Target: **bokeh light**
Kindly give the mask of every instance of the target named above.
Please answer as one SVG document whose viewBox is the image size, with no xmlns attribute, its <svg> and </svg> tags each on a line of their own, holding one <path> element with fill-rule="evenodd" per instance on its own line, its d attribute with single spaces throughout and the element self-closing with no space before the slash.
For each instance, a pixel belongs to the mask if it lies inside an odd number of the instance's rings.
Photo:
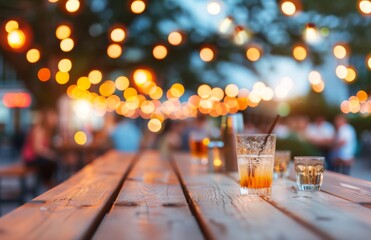
<svg viewBox="0 0 371 240">
<path fill-rule="evenodd" d="M 37 49 L 33 48 L 33 49 L 28 50 L 26 54 L 26 58 L 28 62 L 33 63 L 37 63 L 35 62 L 39 61 L 40 57 L 40 51 Z"/>
<path fill-rule="evenodd" d="M 15 20 L 9 20 L 5 25 L 5 29 L 7 33 L 9 33 L 13 31 L 14 30 L 20 29 L 19 28 L 19 23 Z"/>
<path fill-rule="evenodd" d="M 239 45 L 243 45 L 247 43 L 250 39 L 250 34 L 246 29 L 241 26 L 236 26 L 233 40 L 234 39 L 235 44 Z"/>
<path fill-rule="evenodd" d="M 153 49 L 152 53 L 155 58 L 160 60 L 165 58 L 166 57 L 168 52 L 166 47 L 163 45 L 156 45 Z"/>
<path fill-rule="evenodd" d="M 226 86 L 225 90 L 225 94 L 229 97 L 236 97 L 238 95 L 239 91 L 238 86 L 234 84 L 230 84 Z"/>
<path fill-rule="evenodd" d="M 88 77 L 82 76 L 84 77 L 80 77 L 77 81 L 77 84 L 78 88 L 82 90 L 86 90 L 90 88 L 91 84 L 91 82 L 90 82 Z"/>
<path fill-rule="evenodd" d="M 63 59 L 59 61 L 58 66 L 59 71 L 64 72 L 68 72 L 70 71 L 72 67 L 72 63 L 70 59 Z"/>
<path fill-rule="evenodd" d="M 163 91 L 160 87 L 156 86 L 155 86 L 151 88 L 149 92 L 150 99 L 151 98 L 155 100 L 156 100 L 160 99 L 163 95 Z"/>
<path fill-rule="evenodd" d="M 281 2 L 281 9 L 282 13 L 288 16 L 291 16 L 295 14 L 297 10 L 297 8 L 293 1 L 290 1 L 286 0 Z"/>
<path fill-rule="evenodd" d="M 171 32 L 168 36 L 168 42 L 172 45 L 176 46 L 181 44 L 183 40 L 183 37 L 181 33 L 177 31 L 175 31 Z"/>
<path fill-rule="evenodd" d="M 15 49 L 19 49 L 23 47 L 25 45 L 26 39 L 25 35 L 23 31 L 19 29 L 15 29 L 8 33 L 7 38 L 8 43 L 11 48 Z"/>
<path fill-rule="evenodd" d="M 128 78 L 124 76 L 120 76 L 118 77 L 117 77 L 115 81 L 115 85 L 118 90 L 123 91 L 127 88 L 128 88 L 130 83 Z"/>
<path fill-rule="evenodd" d="M 232 32 L 233 30 L 234 24 L 233 19 L 232 17 L 228 17 L 226 18 L 220 23 L 219 28 L 219 32 L 223 34 L 228 34 Z"/>
<path fill-rule="evenodd" d="M 78 11 L 80 7 L 80 3 L 79 0 L 68 0 L 65 5 L 67 11 L 71 13 L 77 12 Z"/>
<path fill-rule="evenodd" d="M 72 32 L 70 27 L 66 25 L 59 25 L 57 28 L 55 33 L 57 38 L 61 40 L 68 38 L 71 36 L 71 32 Z"/>
<path fill-rule="evenodd" d="M 211 87 L 209 85 L 203 84 L 199 86 L 197 92 L 200 97 L 204 99 L 209 98 L 211 95 Z"/>
<path fill-rule="evenodd" d="M 346 66 L 342 65 L 338 65 L 336 68 L 336 76 L 341 79 L 343 79 L 347 76 L 348 72 L 348 70 Z"/>
<path fill-rule="evenodd" d="M 347 67 L 347 73 L 345 77 L 344 76 L 344 80 L 348 82 L 352 82 L 356 79 L 357 75 L 356 69 L 353 67 Z"/>
<path fill-rule="evenodd" d="M 215 1 L 212 1 L 208 3 L 207 8 L 207 12 L 212 15 L 216 15 L 220 13 L 221 9 L 221 6 L 219 2 Z"/>
<path fill-rule="evenodd" d="M 110 35 L 110 39 L 115 42 L 120 42 L 124 41 L 124 40 L 126 36 L 125 30 L 121 28 L 115 28 L 111 31 Z"/>
<path fill-rule="evenodd" d="M 205 47 L 200 50 L 200 58 L 205 62 L 209 62 L 213 60 L 214 58 L 214 52 L 211 48 L 207 47 Z"/>
<path fill-rule="evenodd" d="M 73 39 L 69 38 L 67 38 L 63 39 L 60 43 L 60 47 L 62 51 L 67 52 L 71 51 L 74 47 L 74 43 Z"/>
<path fill-rule="evenodd" d="M 85 132 L 81 131 L 77 131 L 74 136 L 74 140 L 78 145 L 82 145 L 86 144 L 87 140 L 87 136 Z"/>
<path fill-rule="evenodd" d="M 347 55 L 348 54 L 347 51 L 347 47 L 346 49 L 345 45 L 340 44 L 336 44 L 333 49 L 333 52 L 334 56 L 338 59 L 344 59 Z"/>
<path fill-rule="evenodd" d="M 111 95 L 115 92 L 116 89 L 115 84 L 113 81 L 109 80 L 106 80 L 108 81 L 104 81 L 100 86 L 99 89 L 99 93 L 103 96 L 107 97 Z"/>
<path fill-rule="evenodd" d="M 253 62 L 254 62 L 260 59 L 261 53 L 261 51 L 256 47 L 249 47 L 246 52 L 246 55 L 247 59 Z"/>
<path fill-rule="evenodd" d="M 144 12 L 144 11 L 146 7 L 146 5 L 144 1 L 140 0 L 134 0 L 131 4 L 131 6 L 130 7 L 132 12 L 136 14 L 140 14 L 140 13 Z"/>
<path fill-rule="evenodd" d="M 358 4 L 359 10 L 360 10 L 362 14 L 367 15 L 371 14 L 371 1 L 369 0 L 359 0 Z"/>
<path fill-rule="evenodd" d="M 366 64 L 369 70 L 371 70 L 371 54 L 368 54 L 366 57 Z"/>
<path fill-rule="evenodd" d="M 55 79 L 57 83 L 62 85 L 67 83 L 68 82 L 70 77 L 68 73 L 66 72 L 64 72 L 58 71 L 55 76 Z"/>
<path fill-rule="evenodd" d="M 310 83 L 315 85 L 320 83 L 322 80 L 322 78 L 319 72 L 317 71 L 311 71 L 308 76 L 309 81 Z"/>
<path fill-rule="evenodd" d="M 296 45 L 295 47 L 294 45 L 293 52 L 293 56 L 296 60 L 301 61 L 305 60 L 307 56 L 307 50 L 304 46 L 300 45 Z"/>
<path fill-rule="evenodd" d="M 159 119 L 155 118 L 151 119 L 150 119 L 147 125 L 147 126 L 150 131 L 155 133 L 160 131 L 162 127 L 162 123 Z"/>
<path fill-rule="evenodd" d="M 152 82 L 153 80 L 152 74 L 149 70 L 145 69 L 136 69 L 133 74 L 133 78 L 136 85 L 138 86 L 142 86 L 147 82 Z"/>
<path fill-rule="evenodd" d="M 358 91 L 356 95 L 360 102 L 364 102 L 367 101 L 368 97 L 368 95 L 365 91 L 361 90 L 359 91 Z"/>
<path fill-rule="evenodd" d="M 120 57 L 122 53 L 122 47 L 118 44 L 113 43 L 115 44 L 110 44 L 107 49 L 107 54 L 110 58 L 115 59 Z"/>
<path fill-rule="evenodd" d="M 102 73 L 98 70 L 91 70 L 93 71 L 89 72 L 88 76 L 89 80 L 92 84 L 99 84 L 97 83 L 101 82 L 102 78 Z"/>
<path fill-rule="evenodd" d="M 51 76 L 51 73 L 49 69 L 47 68 L 41 68 L 38 72 L 38 79 L 43 82 L 45 82 L 49 80 Z"/>
</svg>

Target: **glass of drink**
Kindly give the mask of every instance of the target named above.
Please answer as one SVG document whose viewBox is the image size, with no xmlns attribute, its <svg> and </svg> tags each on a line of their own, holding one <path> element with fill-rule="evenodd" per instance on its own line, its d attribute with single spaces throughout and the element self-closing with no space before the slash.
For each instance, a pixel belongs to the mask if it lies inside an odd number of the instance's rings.
<svg viewBox="0 0 371 240">
<path fill-rule="evenodd" d="M 294 161 L 296 174 L 296 180 L 299 190 L 308 191 L 316 191 L 320 190 L 321 184 L 322 186 L 324 167 L 324 157 L 308 156 L 297 156 L 299 157 L 294 157 Z"/>
<path fill-rule="evenodd" d="M 271 194 L 271 188 L 273 176 L 274 157 L 275 153 L 276 140 L 276 136 L 272 134 L 236 134 L 236 146 L 237 160 L 240 183 L 240 193 L 244 195 L 267 196 Z"/>
<path fill-rule="evenodd" d="M 288 169 L 290 161 L 291 156 L 291 152 L 289 151 L 284 151 L 280 150 L 275 152 L 274 169 L 274 179 L 276 179 L 286 177 L 288 176 Z"/>
<path fill-rule="evenodd" d="M 206 136 L 206 134 L 201 131 L 202 132 L 198 132 L 194 131 L 190 133 L 189 140 L 189 145 L 191 154 L 191 158 L 193 162 L 198 163 L 205 165 L 208 163 L 207 157 L 209 140 Z"/>
</svg>

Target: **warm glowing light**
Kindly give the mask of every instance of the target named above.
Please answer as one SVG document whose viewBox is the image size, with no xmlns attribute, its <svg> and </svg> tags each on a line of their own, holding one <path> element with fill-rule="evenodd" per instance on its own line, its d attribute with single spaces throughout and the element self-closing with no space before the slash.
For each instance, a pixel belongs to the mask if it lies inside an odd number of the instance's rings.
<svg viewBox="0 0 371 240">
<path fill-rule="evenodd" d="M 84 76 L 85 77 L 80 77 L 77 81 L 77 85 L 79 89 L 84 90 L 86 90 L 90 88 L 91 84 L 91 81 L 90 83 L 89 78 Z"/>
<path fill-rule="evenodd" d="M 293 49 L 293 56 L 296 60 L 301 61 L 305 60 L 307 56 L 307 50 L 304 46 L 298 45 L 296 45 Z"/>
<path fill-rule="evenodd" d="M 7 38 L 8 43 L 10 47 L 14 49 L 18 49 L 22 48 L 25 44 L 26 39 L 23 31 L 19 29 L 15 29 L 17 30 L 12 30 L 12 31 L 8 33 Z"/>
<path fill-rule="evenodd" d="M 92 70 L 88 75 L 89 81 L 93 84 L 99 84 L 97 83 L 101 82 L 102 78 L 102 73 L 98 70 Z"/>
<path fill-rule="evenodd" d="M 66 72 L 64 72 L 58 71 L 55 76 L 56 82 L 62 85 L 67 83 L 69 80 L 69 74 Z"/>
<path fill-rule="evenodd" d="M 157 100 L 161 98 L 163 94 L 163 90 L 159 87 L 157 86 L 155 86 L 151 88 L 149 92 L 150 99 L 151 98 L 155 100 Z"/>
<path fill-rule="evenodd" d="M 47 68 L 41 68 L 38 72 L 38 79 L 43 82 L 45 82 L 49 80 L 51 76 L 51 73 L 49 69 Z"/>
<path fill-rule="evenodd" d="M 111 95 L 115 92 L 116 89 L 115 84 L 113 81 L 109 80 L 108 80 L 104 82 L 100 85 L 99 89 L 99 93 L 103 96 L 107 97 Z"/>
<path fill-rule="evenodd" d="M 5 29 L 7 33 L 9 33 L 15 30 L 19 29 L 19 24 L 18 22 L 14 20 L 12 20 L 8 21 L 5 25 Z"/>
<path fill-rule="evenodd" d="M 371 1 L 369 0 L 360 0 L 358 4 L 359 9 L 363 14 L 367 15 L 371 14 Z"/>
<path fill-rule="evenodd" d="M 294 15 L 295 14 L 297 9 L 296 8 L 295 4 L 293 2 L 289 1 L 283 1 L 281 4 L 281 10 L 285 15 L 290 16 Z"/>
<path fill-rule="evenodd" d="M 138 93 L 136 89 L 131 87 L 128 88 L 124 90 L 124 94 L 123 94 L 125 99 L 128 100 L 133 99 L 133 97 L 137 97 Z"/>
<path fill-rule="evenodd" d="M 280 84 L 283 87 L 287 89 L 287 91 L 292 89 L 294 85 L 294 83 L 292 79 L 288 77 L 285 77 L 281 79 Z"/>
<path fill-rule="evenodd" d="M 281 99 L 286 98 L 288 94 L 288 90 L 284 87 L 280 85 L 276 87 L 275 90 L 275 95 L 276 97 Z"/>
<path fill-rule="evenodd" d="M 226 86 L 225 91 L 226 95 L 229 97 L 236 97 L 238 94 L 239 90 L 237 85 L 233 84 L 230 84 Z"/>
<path fill-rule="evenodd" d="M 32 101 L 31 97 L 28 93 L 22 92 L 18 92 L 14 93 L 10 92 L 8 92 L 4 94 L 2 100 L 4 106 L 8 108 L 26 108 L 30 106 Z"/>
<path fill-rule="evenodd" d="M 313 92 L 314 90 L 316 93 L 320 93 L 324 90 L 325 86 L 324 82 L 322 81 L 321 80 L 318 84 L 312 85 Z"/>
<path fill-rule="evenodd" d="M 133 74 L 133 78 L 135 83 L 137 86 L 141 86 L 145 84 L 144 83 L 148 82 L 152 82 L 153 80 L 153 78 L 151 72 L 145 69 L 136 69 Z"/>
<path fill-rule="evenodd" d="M 118 44 L 110 44 L 107 49 L 107 54 L 110 58 L 115 59 L 120 57 L 122 53 L 122 47 Z"/>
<path fill-rule="evenodd" d="M 59 71 L 64 72 L 68 72 L 70 71 L 72 67 L 72 63 L 71 60 L 67 59 L 63 59 L 59 61 L 58 66 Z"/>
<path fill-rule="evenodd" d="M 162 127 L 162 123 L 159 119 L 155 118 L 154 119 L 150 119 L 147 125 L 147 126 L 150 131 L 155 133 L 160 131 Z"/>
<path fill-rule="evenodd" d="M 68 0 L 65 5 L 67 11 L 71 13 L 73 13 L 79 10 L 80 6 L 80 4 L 79 0 Z"/>
<path fill-rule="evenodd" d="M 85 132 L 81 131 L 77 131 L 74 136 L 74 138 L 75 142 L 79 145 L 83 145 L 86 144 L 87 140 L 87 136 Z"/>
<path fill-rule="evenodd" d="M 311 44 L 315 44 L 319 43 L 320 39 L 320 35 L 316 27 L 313 23 L 308 23 L 306 26 L 304 33 L 304 37 L 307 42 Z"/>
<path fill-rule="evenodd" d="M 234 42 L 238 45 L 243 45 L 247 43 L 249 41 L 250 37 L 248 31 L 244 28 L 240 26 L 236 26 L 235 31 L 234 38 Z"/>
<path fill-rule="evenodd" d="M 172 32 L 168 35 L 168 42 L 172 45 L 176 46 L 181 44 L 183 40 L 183 37 L 181 33 L 176 31 Z"/>
<path fill-rule="evenodd" d="M 179 98 L 183 95 L 185 90 L 183 85 L 179 83 L 176 83 L 171 86 L 170 91 L 171 95 L 175 97 L 175 98 Z"/>
<path fill-rule="evenodd" d="M 360 102 L 364 102 L 367 101 L 368 97 L 368 95 L 365 91 L 361 90 L 359 91 L 358 91 L 356 95 Z"/>
<path fill-rule="evenodd" d="M 228 17 L 226 18 L 220 23 L 219 28 L 219 32 L 223 34 L 228 34 L 232 32 L 234 26 L 232 17 Z"/>
<path fill-rule="evenodd" d="M 143 102 L 140 107 L 142 112 L 148 114 L 150 114 L 154 112 L 155 110 L 155 106 L 153 102 L 151 101 L 146 100 L 146 101 Z"/>
<path fill-rule="evenodd" d="M 350 112 L 349 107 L 349 102 L 345 100 L 345 101 L 342 102 L 340 108 L 341 110 L 344 114 L 348 114 Z"/>
<path fill-rule="evenodd" d="M 120 28 L 116 28 L 111 31 L 110 36 L 111 40 L 115 42 L 120 42 L 124 41 L 125 37 L 126 37 L 126 33 L 125 33 L 124 29 Z"/>
<path fill-rule="evenodd" d="M 262 100 L 261 99 L 260 93 L 259 95 L 256 91 L 252 91 L 249 95 L 248 98 L 250 102 L 254 103 L 258 103 Z"/>
<path fill-rule="evenodd" d="M 209 85 L 203 84 L 204 85 L 200 85 L 198 88 L 197 92 L 200 97 L 204 99 L 209 98 L 211 94 L 211 87 Z"/>
<path fill-rule="evenodd" d="M 347 66 L 346 68 L 344 65 L 340 65 L 336 67 L 336 74 L 338 78 L 343 79 L 347 76 L 348 72 Z"/>
<path fill-rule="evenodd" d="M 261 53 L 259 49 L 255 47 L 251 47 L 249 48 L 248 48 L 246 52 L 246 56 L 250 61 L 254 62 L 258 60 L 259 60 L 259 59 L 261 55 Z"/>
<path fill-rule="evenodd" d="M 308 76 L 309 82 L 314 85 L 319 84 L 322 80 L 322 78 L 319 72 L 317 71 L 311 71 Z"/>
<path fill-rule="evenodd" d="M 211 2 L 209 2 L 207 6 L 207 12 L 212 15 L 216 15 L 220 13 L 221 9 L 221 6 L 219 2 L 213 1 Z"/>
<path fill-rule="evenodd" d="M 131 4 L 131 11 L 136 14 L 138 14 L 142 13 L 145 9 L 146 7 L 145 2 L 144 2 L 141 0 L 134 0 Z"/>
<path fill-rule="evenodd" d="M 31 63 L 37 63 L 35 62 L 39 61 L 40 57 L 40 51 L 37 49 L 31 49 L 27 52 L 26 56 L 27 60 Z"/>
<path fill-rule="evenodd" d="M 213 60 L 214 58 L 214 52 L 211 48 L 205 47 L 200 50 L 200 58 L 205 62 L 209 62 Z"/>
<path fill-rule="evenodd" d="M 347 69 L 347 73 L 344 79 L 345 81 L 349 82 L 353 82 L 356 78 L 357 74 L 355 68 L 352 67 L 348 67 Z"/>
<path fill-rule="evenodd" d="M 262 99 L 262 100 L 267 101 L 269 101 L 273 99 L 274 93 L 272 89 L 268 87 L 266 87 L 262 89 L 260 94 Z"/>
<path fill-rule="evenodd" d="M 130 83 L 128 78 L 124 76 L 119 76 L 115 81 L 115 85 L 118 90 L 123 91 L 127 88 L 128 88 Z"/>
<path fill-rule="evenodd" d="M 339 45 L 335 45 L 333 49 L 334 56 L 339 59 L 344 59 L 347 55 L 347 48 L 346 50 L 345 46 L 341 45 L 337 44 Z"/>
<path fill-rule="evenodd" d="M 371 54 L 369 54 L 366 58 L 366 64 L 369 70 L 371 70 Z"/>
<path fill-rule="evenodd" d="M 163 45 L 158 45 L 154 47 L 152 52 L 154 57 L 155 57 L 155 58 L 160 60 L 165 58 L 166 57 L 168 52 L 166 47 Z"/>
<path fill-rule="evenodd" d="M 217 101 L 221 101 L 224 97 L 224 93 L 223 89 L 216 87 L 217 88 L 213 88 L 211 91 L 211 99 Z"/>
<path fill-rule="evenodd" d="M 253 91 L 258 92 L 267 86 L 263 83 L 264 82 L 259 81 L 255 83 L 254 83 L 253 87 Z"/>
<path fill-rule="evenodd" d="M 57 38 L 61 40 L 68 38 L 71 36 L 71 28 L 69 26 L 65 25 L 62 25 L 58 26 L 55 33 Z"/>
<path fill-rule="evenodd" d="M 65 38 L 67 39 L 63 39 L 60 43 L 60 47 L 62 51 L 67 52 L 71 51 L 74 47 L 74 41 L 70 38 Z"/>
</svg>

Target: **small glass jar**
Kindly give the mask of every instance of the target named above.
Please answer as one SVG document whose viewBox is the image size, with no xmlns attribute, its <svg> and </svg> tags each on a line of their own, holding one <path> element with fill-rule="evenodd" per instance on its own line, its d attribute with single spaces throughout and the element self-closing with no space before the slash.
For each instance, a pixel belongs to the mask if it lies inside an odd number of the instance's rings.
<svg viewBox="0 0 371 240">
<path fill-rule="evenodd" d="M 208 145 L 208 155 L 209 171 L 212 172 L 223 172 L 225 167 L 224 154 L 224 145 L 223 141 L 219 140 L 211 140 Z"/>
</svg>

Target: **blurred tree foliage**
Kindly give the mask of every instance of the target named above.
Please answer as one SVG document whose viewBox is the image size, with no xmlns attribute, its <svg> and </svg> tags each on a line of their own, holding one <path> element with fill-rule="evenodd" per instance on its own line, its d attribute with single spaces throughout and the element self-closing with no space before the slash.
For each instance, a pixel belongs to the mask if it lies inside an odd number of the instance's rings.
<svg viewBox="0 0 371 240">
<path fill-rule="evenodd" d="M 223 86 L 227 83 L 217 66 L 223 62 L 232 62 L 256 72 L 254 63 L 248 61 L 245 56 L 246 45 L 237 46 L 230 37 L 223 36 L 216 31 L 208 31 L 200 27 L 189 10 L 183 6 L 188 1 L 172 0 L 147 1 L 147 9 L 140 15 L 133 14 L 130 10 L 131 1 L 117 0 L 89 0 L 81 1 L 82 6 L 77 14 L 68 14 L 64 8 L 66 0 L 61 0 L 55 4 L 44 0 L 0 0 L 0 23 L 13 18 L 18 19 L 31 27 L 33 39 L 31 46 L 41 49 L 42 56 L 40 61 L 35 64 L 28 63 L 25 58 L 25 53 L 15 53 L 0 47 L 1 53 L 16 69 L 20 77 L 35 96 L 39 104 L 53 104 L 60 95 L 64 93 L 67 87 L 58 85 L 53 80 L 43 83 L 37 80 L 37 70 L 47 65 L 55 75 L 58 60 L 65 57 L 72 59 L 73 67 L 70 73 L 71 78 L 69 84 L 75 83 L 80 76 L 87 75 L 90 70 L 95 68 L 103 70 L 106 80 L 110 72 L 119 70 L 130 77 L 134 68 L 146 66 L 154 70 L 159 85 L 166 88 L 173 82 L 181 82 L 189 89 L 195 89 L 204 80 L 202 72 L 210 70 L 215 72 L 215 83 Z M 279 2 L 271 0 L 225 0 L 223 5 L 228 5 L 228 15 L 235 17 L 236 24 L 245 27 L 254 34 L 251 42 L 259 44 L 264 51 L 264 55 L 274 55 L 291 56 L 292 46 L 298 42 L 303 42 L 302 32 L 307 22 L 312 22 L 318 26 L 328 28 L 330 33 L 344 34 L 352 50 L 352 54 L 362 56 L 371 51 L 371 36 L 370 19 L 359 14 L 356 7 L 356 1 L 340 1 L 334 0 L 318 1 L 302 0 L 303 13 L 293 17 L 284 16 L 279 10 Z M 127 29 L 128 37 L 123 44 L 123 57 L 114 60 L 107 57 L 106 50 L 109 43 L 108 32 L 114 24 L 122 24 Z M 74 51 L 64 54 L 59 47 L 59 41 L 55 36 L 55 28 L 62 23 L 66 23 L 72 26 L 72 38 L 76 40 Z M 218 50 L 216 60 L 195 68 L 192 62 L 201 47 L 209 44 Z M 173 26 L 167 30 L 181 30 L 186 40 L 179 46 L 173 46 L 167 43 L 167 35 L 161 26 Z M 166 44 L 170 53 L 163 62 L 152 58 L 152 48 L 159 43 Z M 310 53 L 309 59 L 315 64 L 320 64 L 325 48 L 308 46 Z M 322 112 L 320 98 L 309 95 L 302 101 L 306 108 L 314 108 Z M 93 4 L 103 4 L 99 11 L 92 8 Z M 370 73 L 366 71 L 361 78 L 370 78 Z"/>
</svg>

